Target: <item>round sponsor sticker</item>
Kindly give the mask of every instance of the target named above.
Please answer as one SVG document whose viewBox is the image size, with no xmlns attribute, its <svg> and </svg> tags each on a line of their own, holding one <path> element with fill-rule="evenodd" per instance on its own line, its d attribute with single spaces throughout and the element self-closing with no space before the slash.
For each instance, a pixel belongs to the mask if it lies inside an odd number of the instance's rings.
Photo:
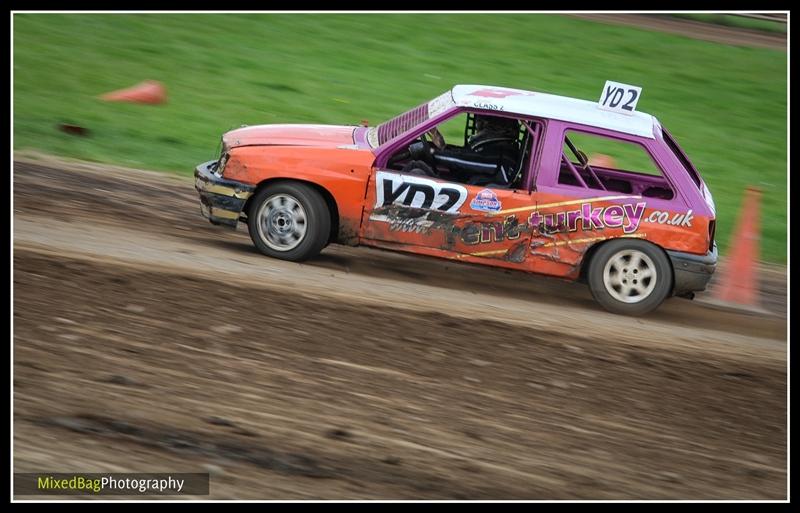
<svg viewBox="0 0 800 513">
<path fill-rule="evenodd" d="M 502 208 L 502 204 L 493 191 L 489 189 L 484 189 L 477 194 L 475 198 L 471 201 L 470 206 L 473 210 L 484 211 L 490 211 L 494 212 L 498 211 Z"/>
</svg>

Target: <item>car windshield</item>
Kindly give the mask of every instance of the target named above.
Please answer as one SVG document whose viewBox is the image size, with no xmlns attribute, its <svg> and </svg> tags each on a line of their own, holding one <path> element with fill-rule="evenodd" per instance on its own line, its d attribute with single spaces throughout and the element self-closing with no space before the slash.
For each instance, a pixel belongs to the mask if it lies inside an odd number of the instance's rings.
<svg viewBox="0 0 800 513">
<path fill-rule="evenodd" d="M 375 127 L 368 128 L 367 139 L 372 148 L 377 147 L 413 129 L 422 123 L 448 109 L 456 105 L 452 97 L 452 93 L 449 89 L 448 91 L 430 101 L 418 106 Z"/>
</svg>

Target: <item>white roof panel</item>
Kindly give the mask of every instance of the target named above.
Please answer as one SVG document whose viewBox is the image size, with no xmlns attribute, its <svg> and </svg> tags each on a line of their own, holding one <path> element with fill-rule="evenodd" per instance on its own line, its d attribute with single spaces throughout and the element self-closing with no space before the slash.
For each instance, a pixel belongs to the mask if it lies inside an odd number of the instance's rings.
<svg viewBox="0 0 800 513">
<path fill-rule="evenodd" d="M 499 110 L 509 113 L 547 118 L 587 125 L 639 136 L 654 138 L 654 128 L 658 121 L 651 115 L 638 111 L 631 114 L 624 114 L 600 109 L 598 103 L 579 99 L 537 92 L 483 85 L 456 85 L 452 90 L 453 101 L 458 105 Z"/>
</svg>

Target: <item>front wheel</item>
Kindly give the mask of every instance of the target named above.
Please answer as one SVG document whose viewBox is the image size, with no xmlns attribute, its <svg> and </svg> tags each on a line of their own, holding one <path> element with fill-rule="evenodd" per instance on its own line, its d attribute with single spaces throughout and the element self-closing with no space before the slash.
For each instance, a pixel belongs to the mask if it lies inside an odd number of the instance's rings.
<svg viewBox="0 0 800 513">
<path fill-rule="evenodd" d="M 668 258 L 660 248 L 648 242 L 632 239 L 618 239 L 603 244 L 593 256 L 588 269 L 588 281 L 593 297 L 606 309 L 614 313 L 634 316 L 646 314 L 657 308 L 669 295 L 672 289 L 673 281 L 671 265 Z"/>
<path fill-rule="evenodd" d="M 291 261 L 303 261 L 318 255 L 325 246 L 330 234 L 331 220 L 327 204 L 318 191 L 305 184 L 288 182 L 281 182 L 265 187 L 256 194 L 251 203 L 247 214 L 248 229 L 254 245 L 263 253 L 268 256 Z"/>
</svg>

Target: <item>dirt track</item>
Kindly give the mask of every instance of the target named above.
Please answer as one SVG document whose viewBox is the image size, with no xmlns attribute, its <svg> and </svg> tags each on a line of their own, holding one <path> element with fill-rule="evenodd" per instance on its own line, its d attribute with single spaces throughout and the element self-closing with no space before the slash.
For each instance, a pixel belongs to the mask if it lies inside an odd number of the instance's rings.
<svg viewBox="0 0 800 513">
<path fill-rule="evenodd" d="M 267 259 L 253 250 L 245 232 L 220 231 L 201 218 L 191 180 L 95 166 L 16 163 L 14 173 L 14 471 L 110 472 L 211 471 L 211 498 L 563 499 L 567 498 L 780 499 L 786 497 L 786 318 L 742 315 L 675 298 L 650 318 L 630 319 L 599 311 L 582 285 L 361 248 L 329 247 L 318 260 L 301 265 Z"/>
<path fill-rule="evenodd" d="M 756 47 L 783 50 L 787 50 L 787 35 L 783 33 L 774 33 L 702 22 L 686 19 L 677 18 L 662 14 L 598 14 L 571 14 L 573 16 L 597 22 L 623 25 L 677 34 L 697 39 L 730 45 Z"/>
</svg>

